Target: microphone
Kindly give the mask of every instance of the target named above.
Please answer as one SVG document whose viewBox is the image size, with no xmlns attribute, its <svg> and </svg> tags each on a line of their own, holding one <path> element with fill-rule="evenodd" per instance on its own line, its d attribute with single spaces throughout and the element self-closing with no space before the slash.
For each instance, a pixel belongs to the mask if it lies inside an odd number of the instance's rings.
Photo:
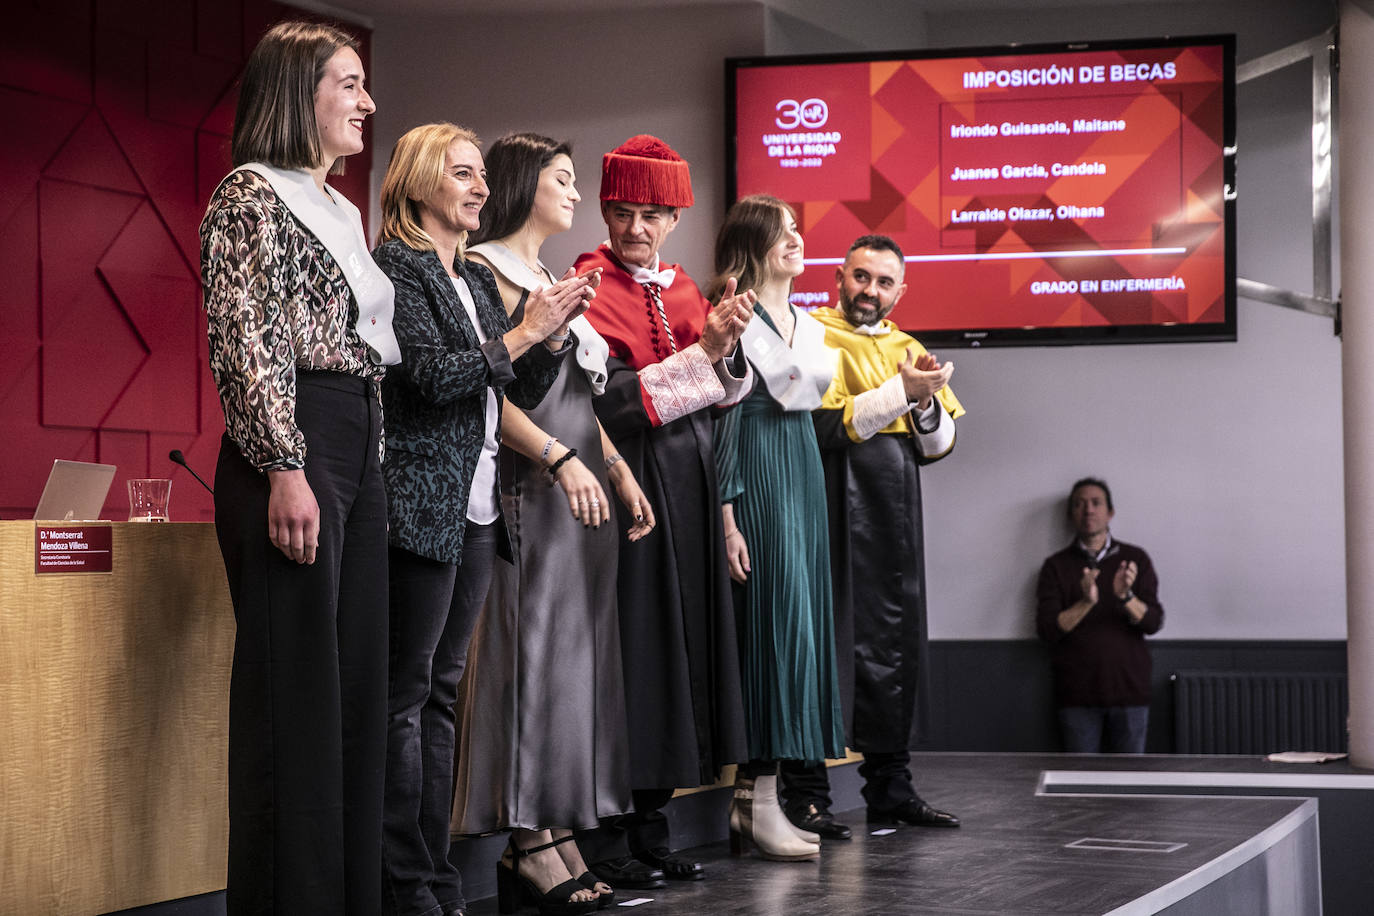
<svg viewBox="0 0 1374 916">
<path fill-rule="evenodd" d="M 186 469 L 213 497 L 215 491 L 190 467 L 181 451 L 174 449 L 169 452 L 168 457 L 170 460 Z"/>
</svg>

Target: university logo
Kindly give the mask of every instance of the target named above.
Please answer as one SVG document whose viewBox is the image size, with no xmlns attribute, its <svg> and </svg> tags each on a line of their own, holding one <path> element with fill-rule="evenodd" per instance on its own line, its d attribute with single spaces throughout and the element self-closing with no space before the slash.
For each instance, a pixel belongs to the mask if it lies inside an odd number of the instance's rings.
<svg viewBox="0 0 1374 916">
<path fill-rule="evenodd" d="M 778 128 L 784 130 L 792 130 L 797 128 L 816 129 L 826 125 L 828 118 L 828 107 L 824 99 L 812 98 L 800 102 L 790 99 L 779 100 L 774 109 L 781 114 L 774 121 Z"/>
</svg>

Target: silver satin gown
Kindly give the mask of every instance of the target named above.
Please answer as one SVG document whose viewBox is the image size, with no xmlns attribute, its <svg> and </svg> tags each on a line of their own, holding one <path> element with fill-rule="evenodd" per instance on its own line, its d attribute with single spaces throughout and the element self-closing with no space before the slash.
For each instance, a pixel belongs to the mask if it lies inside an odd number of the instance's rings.
<svg viewBox="0 0 1374 916">
<path fill-rule="evenodd" d="M 506 828 L 594 828 L 599 818 L 630 811 L 628 755 L 616 590 L 619 543 L 614 492 L 606 478 L 602 445 L 591 403 L 592 389 L 584 371 L 569 357 L 554 385 L 537 409 L 526 412 L 536 425 L 578 452 L 579 459 L 597 476 L 612 505 L 612 520 L 596 529 L 585 527 L 573 517 L 563 491 L 533 462 L 502 448 L 503 504 L 517 558 L 515 566 L 497 561 L 489 596 L 473 636 L 457 709 L 461 724 L 452 827 L 455 833 L 474 835 Z"/>
</svg>

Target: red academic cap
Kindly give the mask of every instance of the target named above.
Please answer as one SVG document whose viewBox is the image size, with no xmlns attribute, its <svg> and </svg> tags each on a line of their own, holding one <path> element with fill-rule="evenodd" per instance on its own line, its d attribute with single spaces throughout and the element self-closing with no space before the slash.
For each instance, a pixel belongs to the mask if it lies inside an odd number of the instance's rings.
<svg viewBox="0 0 1374 916">
<path fill-rule="evenodd" d="M 630 138 L 614 150 L 604 155 L 599 199 L 675 207 L 691 207 L 694 202 L 688 163 L 659 138 L 644 133 Z"/>
</svg>

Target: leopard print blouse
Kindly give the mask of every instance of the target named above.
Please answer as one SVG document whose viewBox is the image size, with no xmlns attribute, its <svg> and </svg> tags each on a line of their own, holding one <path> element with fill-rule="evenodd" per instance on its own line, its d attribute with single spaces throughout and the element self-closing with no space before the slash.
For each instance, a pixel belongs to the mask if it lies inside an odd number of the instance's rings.
<svg viewBox="0 0 1374 916">
<path fill-rule="evenodd" d="M 200 228 L 204 306 L 208 317 L 209 361 L 224 412 L 227 433 L 248 461 L 263 471 L 303 468 L 306 449 L 303 435 L 295 423 L 296 368 L 335 371 L 380 381 L 385 369 L 372 363 L 367 346 L 355 329 L 358 308 L 343 272 L 325 247 L 291 214 L 262 175 L 241 169 L 229 175 L 214 193 Z"/>
</svg>

